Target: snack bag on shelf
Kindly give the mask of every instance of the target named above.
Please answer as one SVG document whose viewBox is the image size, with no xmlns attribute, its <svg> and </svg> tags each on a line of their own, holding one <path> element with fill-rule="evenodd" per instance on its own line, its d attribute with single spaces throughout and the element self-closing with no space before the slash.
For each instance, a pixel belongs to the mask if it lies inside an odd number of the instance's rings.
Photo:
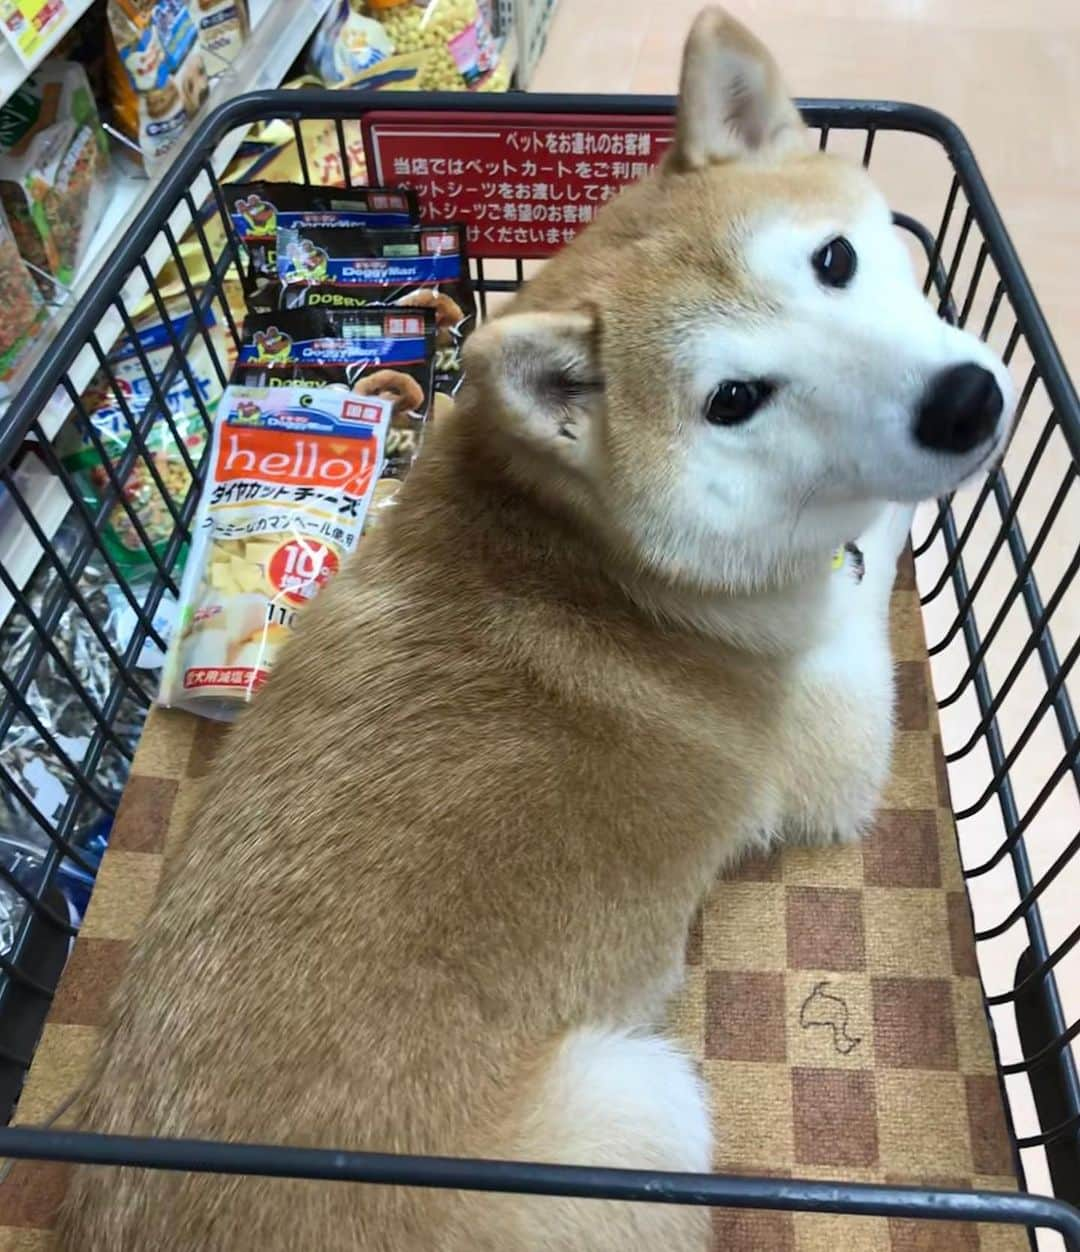
<svg viewBox="0 0 1080 1252">
<path fill-rule="evenodd" d="M 107 50 L 107 66 L 115 125 L 135 144 L 148 164 L 156 163 L 177 143 L 189 121 L 197 114 L 209 90 L 209 78 L 192 10 L 197 0 L 108 0 L 107 13 L 112 40 Z"/>
<path fill-rule="evenodd" d="M 403 478 L 416 454 L 432 406 L 436 319 L 430 310 L 361 309 L 330 312 L 318 309 L 301 309 L 249 315 L 231 382 L 270 387 L 297 384 L 336 387 L 363 396 L 380 396 L 392 404 L 391 426 L 386 439 L 384 477 Z"/>
<path fill-rule="evenodd" d="M 330 229 L 350 227 L 379 227 L 406 225 L 420 220 L 416 194 L 408 189 L 375 187 L 329 188 L 299 184 L 259 182 L 227 184 L 223 189 L 232 227 L 244 253 L 241 280 L 252 309 L 274 308 L 280 300 L 277 270 L 277 230 L 318 225 Z"/>
<path fill-rule="evenodd" d="M 330 29 L 310 62 L 312 71 L 328 86 L 353 86 L 368 89 L 464 90 L 480 88 L 492 74 L 499 61 L 500 45 L 492 35 L 488 6 L 475 0 L 367 0 L 368 18 L 359 18 L 359 0 L 340 0 L 334 12 L 340 17 L 347 10 L 353 21 L 343 20 Z M 365 66 L 360 58 L 349 56 L 348 45 L 357 20 L 370 24 L 375 18 L 394 51 Z"/>
<path fill-rule="evenodd" d="M 284 307 L 343 309 L 375 305 L 433 309 L 436 321 L 436 388 L 453 394 L 461 380 L 461 343 L 474 325 L 476 311 L 465 246 L 465 228 L 457 223 L 434 226 L 414 226 L 375 230 L 329 230 L 317 227 L 301 227 L 278 231 L 278 271 Z"/>
<path fill-rule="evenodd" d="M 21 85 L 0 112 L 0 197 L 24 258 L 30 263 L 39 287 L 47 300 L 56 301 L 71 283 L 108 198 L 108 146 L 85 70 L 75 62 L 47 61 Z"/>
<path fill-rule="evenodd" d="M 364 13 L 358 0 L 334 0 L 311 43 L 308 58 L 309 69 L 324 85 L 332 87 L 350 84 L 359 75 L 384 61 L 394 53 L 394 44 L 384 26 Z"/>
<path fill-rule="evenodd" d="M 246 0 L 194 0 L 193 16 L 197 18 L 199 44 L 203 54 L 205 67 L 211 83 L 215 83 L 231 66 L 249 34 L 248 10 Z"/>
<path fill-rule="evenodd" d="M 192 483 L 188 462 L 198 466 L 207 437 L 207 428 L 193 389 L 197 389 L 206 410 L 212 414 L 223 388 L 208 345 L 208 339 L 224 368 L 227 360 L 225 334 L 209 310 L 200 323 L 184 300 L 182 308 L 171 309 L 168 327 L 154 310 L 136 319 L 137 344 L 124 338 L 110 354 L 109 363 L 116 380 L 115 390 L 104 373 L 99 374 L 83 397 L 94 436 L 77 421 L 70 421 L 58 438 L 58 452 L 83 485 L 89 503 L 96 504 L 110 487 L 109 463 L 114 466 L 133 439 L 130 421 L 138 422 L 149 407 L 164 401 L 177 435 L 159 412 L 145 436 L 146 455 L 140 452 L 123 486 L 123 495 L 158 556 L 163 553 L 175 530 L 175 521 L 147 460 L 178 508 Z M 128 510 L 119 501 L 109 513 L 102 536 L 120 568 L 132 571 L 152 567 L 152 560 Z M 173 336 L 185 349 L 186 371 L 175 364 Z"/>
<path fill-rule="evenodd" d="M 14 236 L 0 207 L 0 300 L 4 311 L 0 321 L 0 385 L 10 378 L 47 321 L 48 311 L 40 293 L 22 259 Z M 6 389 L 0 386 L 0 395 Z"/>
<path fill-rule="evenodd" d="M 221 401 L 215 423 L 209 471 L 194 524 L 192 546 L 181 587 L 180 616 L 164 666 L 159 703 L 220 719 L 231 719 L 265 682 L 278 651 L 290 634 L 297 614 L 336 572 L 358 542 L 381 466 L 392 407 L 388 400 L 327 387 L 288 386 L 267 388 L 230 385 Z"/>
</svg>

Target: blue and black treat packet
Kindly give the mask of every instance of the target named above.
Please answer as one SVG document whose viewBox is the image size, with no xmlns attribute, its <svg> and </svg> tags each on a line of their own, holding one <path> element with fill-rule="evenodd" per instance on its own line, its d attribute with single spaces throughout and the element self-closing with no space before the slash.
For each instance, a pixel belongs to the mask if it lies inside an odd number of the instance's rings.
<svg viewBox="0 0 1080 1252">
<path fill-rule="evenodd" d="M 461 344 L 475 323 L 476 309 L 466 250 L 464 226 L 456 224 L 433 226 L 406 226 L 381 229 L 339 229 L 305 226 L 279 231 L 277 262 L 283 307 L 334 310 L 380 306 L 432 310 L 436 321 L 436 389 L 453 395 L 461 381 Z"/>
<path fill-rule="evenodd" d="M 417 451 L 424 425 L 431 414 L 436 331 L 435 314 L 429 309 L 372 307 L 340 310 L 298 309 L 249 314 L 230 382 L 251 386 L 331 386 L 389 399 L 395 405 L 387 438 L 385 477 L 403 478 Z"/>
<path fill-rule="evenodd" d="M 278 230 L 314 226 L 326 229 L 386 228 L 419 222 L 419 210 L 415 192 L 407 188 L 361 187 L 341 188 L 257 181 L 224 185 L 222 189 L 235 238 L 241 246 L 241 279 L 249 308 L 255 310 L 276 308 L 280 302 L 277 263 Z"/>
</svg>

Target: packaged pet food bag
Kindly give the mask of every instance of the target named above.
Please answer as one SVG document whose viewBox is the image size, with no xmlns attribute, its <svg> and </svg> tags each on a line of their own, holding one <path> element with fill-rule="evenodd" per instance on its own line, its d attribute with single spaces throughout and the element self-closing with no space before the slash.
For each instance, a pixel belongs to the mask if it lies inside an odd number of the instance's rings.
<svg viewBox="0 0 1080 1252">
<path fill-rule="evenodd" d="M 318 309 L 301 309 L 249 315 L 231 381 L 258 386 L 286 386 L 301 382 L 311 386 L 332 386 L 363 396 L 380 396 L 392 404 L 391 426 L 386 439 L 384 477 L 403 478 L 416 453 L 432 405 L 435 340 L 435 315 L 428 309 L 384 309 L 329 311 Z"/>
<path fill-rule="evenodd" d="M 393 41 L 380 23 L 361 11 L 360 0 L 333 0 L 310 44 L 307 63 L 325 86 L 338 87 L 352 84 L 359 76 L 392 56 L 394 49 Z"/>
<path fill-rule="evenodd" d="M 273 308 L 279 303 L 277 263 L 278 230 L 314 226 L 330 229 L 353 228 L 376 228 L 411 224 L 420 220 L 416 193 L 409 189 L 373 187 L 335 188 L 283 183 L 253 182 L 229 184 L 223 190 L 233 230 L 242 250 L 242 282 L 249 305 L 254 309 Z"/>
<path fill-rule="evenodd" d="M 227 337 L 209 309 L 197 323 L 186 300 L 167 307 L 168 326 L 155 310 L 135 319 L 137 343 L 125 338 L 109 354 L 109 365 L 116 382 L 115 389 L 104 372 L 99 373 L 82 397 L 96 439 L 79 420 L 68 422 L 58 437 L 57 448 L 65 467 L 73 472 L 88 504 L 95 507 L 111 486 L 105 458 L 115 466 L 133 439 L 131 424 L 142 418 L 148 407 L 164 400 L 176 434 L 160 412 L 144 436 L 146 455 L 141 450 L 123 487 L 124 498 L 138 518 L 151 548 L 160 559 L 173 535 L 176 522 L 148 465 L 149 460 L 176 505 L 182 503 L 192 481 L 188 461 L 198 467 L 208 435 L 204 410 L 211 416 L 224 389 L 210 352 L 211 345 L 222 363 L 227 360 Z M 101 536 L 116 564 L 131 574 L 154 567 L 152 558 L 128 511 L 118 502 L 109 513 Z M 186 344 L 186 369 L 174 368 L 175 343 Z M 154 384 L 171 374 L 164 391 Z"/>
<path fill-rule="evenodd" d="M 108 147 L 85 69 L 74 62 L 47 61 L 21 85 L 0 112 L 0 197 L 22 254 L 29 263 L 45 300 L 56 301 L 71 283 L 108 198 Z"/>
<path fill-rule="evenodd" d="M 179 621 L 166 657 L 159 703 L 218 719 L 231 719 L 265 682 L 279 650 L 291 633 L 297 614 L 339 569 L 358 542 L 381 467 L 392 408 L 390 401 L 329 388 L 228 386 L 215 422 L 209 470 L 194 524 L 192 545 L 181 588 Z"/>
<path fill-rule="evenodd" d="M 159 162 L 177 143 L 190 120 L 197 114 L 209 90 L 209 79 L 197 25 L 192 12 L 196 0 L 108 0 L 107 16 L 112 39 L 108 49 L 107 66 L 115 124 L 134 143 L 148 166 Z"/>
<path fill-rule="evenodd" d="M 198 23 L 198 36 L 206 70 L 212 85 L 228 71 L 247 38 L 249 25 L 246 0 L 194 0 L 192 12 Z"/>
<path fill-rule="evenodd" d="M 369 90 L 455 90 L 476 89 L 487 84 L 499 59 L 499 46 L 492 34 L 491 0 L 367 0 L 365 15 L 358 14 L 359 0 L 339 0 L 326 21 L 321 38 L 313 40 L 308 65 L 327 87 L 346 85 Z"/>
<path fill-rule="evenodd" d="M 14 236 L 0 206 L 0 299 L 3 303 L 4 314 L 0 319 L 0 398 L 6 394 L 6 383 L 13 375 L 47 322 L 48 310 L 36 285 L 22 259 Z"/>
<path fill-rule="evenodd" d="M 283 307 L 343 309 L 379 305 L 432 309 L 436 320 L 436 387 L 453 395 L 461 381 L 461 344 L 475 323 L 475 306 L 465 246 L 465 227 L 458 224 L 368 230 L 301 227 L 279 230 L 277 261 Z"/>
</svg>

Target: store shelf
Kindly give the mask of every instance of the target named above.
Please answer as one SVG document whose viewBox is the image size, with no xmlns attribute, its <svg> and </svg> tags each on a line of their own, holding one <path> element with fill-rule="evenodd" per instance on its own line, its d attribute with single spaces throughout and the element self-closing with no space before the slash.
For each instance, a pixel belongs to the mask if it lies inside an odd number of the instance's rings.
<svg viewBox="0 0 1080 1252">
<path fill-rule="evenodd" d="M 329 5 L 331 0 L 276 0 L 253 30 L 232 69 L 217 85 L 201 111 L 203 116 L 237 94 L 278 86 Z M 137 220 L 156 183 L 156 178 L 127 174 L 117 160 L 112 193 L 102 220 L 92 239 L 69 295 L 43 336 L 37 357 L 48 351 L 48 341 L 83 294 L 92 286 L 103 263 Z M 46 437 L 52 438 L 70 409 L 60 392 L 42 414 L 41 424 Z M 88 349 L 77 361 L 71 372 L 72 381 L 80 389 L 90 381 L 97 365 Z M 147 291 L 146 283 L 141 271 L 134 274 L 122 293 L 128 308 L 136 307 Z M 213 164 L 220 173 L 232 159 L 243 136 L 238 133 L 219 145 Z M 168 261 L 168 246 L 160 236 L 145 258 L 149 268 L 154 273 Z M 101 322 L 97 337 L 106 348 L 114 342 L 121 329 L 118 314 Z M 183 205 L 170 222 L 177 239 L 181 237 L 191 221 Z M 7 386 L 12 395 L 22 380 L 32 375 L 35 361 L 33 354 Z M 192 188 L 196 204 L 210 190 L 208 186 Z"/>
<path fill-rule="evenodd" d="M 220 80 L 204 106 L 203 115 L 237 94 L 278 86 L 332 0 L 277 0 L 262 13 L 231 71 Z M 68 296 L 42 336 L 40 346 L 7 385 L 7 395 L 0 395 L 0 428 L 3 424 L 7 400 L 32 373 L 38 360 L 48 351 L 49 341 L 84 293 L 92 287 L 102 266 L 140 216 L 157 179 L 124 172 L 121 160 L 114 161 L 113 192 Z M 15 518 L 0 531 L 0 562 L 10 571 L 28 566 L 18 579 L 20 587 L 41 554 L 22 518 Z M 65 391 L 58 389 L 39 417 L 39 428 L 46 439 L 53 439 L 72 409 Z M 99 365 L 89 346 L 79 355 L 68 374 L 76 390 L 81 391 L 90 383 Z M 107 350 L 119 338 L 123 330 L 119 314 L 112 308 L 97 326 L 97 340 Z M 126 308 L 135 309 L 147 294 L 148 285 L 141 269 L 132 273 L 121 294 Z M 157 273 L 170 259 L 168 244 L 159 233 L 145 258 L 150 273 Z M 244 135 L 238 132 L 219 145 L 212 164 L 220 174 L 231 161 Z M 182 238 L 192 219 L 183 203 L 169 219 L 175 239 Z M 204 175 L 192 188 L 194 203 L 200 204 L 210 192 L 209 181 Z M 55 529 L 64 518 L 40 515 L 35 504 L 35 516 L 44 529 L 47 519 Z M 54 494 L 41 497 L 42 509 L 59 507 Z M 0 623 L 11 607 L 0 596 Z M 12 552 L 20 554 L 14 567 L 8 558 Z"/>
<path fill-rule="evenodd" d="M 38 64 L 48 56 L 56 45 L 90 6 L 93 0 L 66 0 L 69 19 L 52 33 L 47 41 L 36 53 L 33 65 L 26 66 L 5 35 L 0 34 L 0 105 L 7 101 Z"/>
</svg>

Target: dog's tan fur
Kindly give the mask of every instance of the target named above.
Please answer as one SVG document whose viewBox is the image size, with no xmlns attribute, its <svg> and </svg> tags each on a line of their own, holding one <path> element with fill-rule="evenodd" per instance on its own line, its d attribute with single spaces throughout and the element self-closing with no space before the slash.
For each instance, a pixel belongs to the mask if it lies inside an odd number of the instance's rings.
<svg viewBox="0 0 1080 1252">
<path fill-rule="evenodd" d="M 756 299 L 739 266 L 736 229 L 748 210 L 778 197 L 788 204 L 853 196 L 845 168 L 798 146 L 798 120 L 767 53 L 722 13 L 700 17 L 686 56 L 678 146 L 663 172 L 619 197 L 512 302 L 518 322 L 496 320 L 473 338 L 467 386 L 454 416 L 436 427 L 386 521 L 306 614 L 266 690 L 230 736 L 132 957 L 82 1124 L 106 1131 L 449 1155 L 578 1161 L 573 1112 L 550 1093 L 553 1059 L 574 1031 L 655 1024 L 679 975 L 687 925 L 718 869 L 802 797 L 846 789 L 865 734 L 850 705 L 792 695 L 797 656 L 781 648 L 746 646 L 732 590 L 641 552 L 620 520 L 662 482 L 674 431 L 651 343 L 668 332 L 666 311 Z M 81 1169 L 62 1219 L 69 1252 L 311 1249 L 373 1252 L 699 1249 L 706 1245 L 705 1211 L 260 1179 Z M 521 423 L 515 397 L 543 394 L 545 364 L 567 356 L 586 393 L 603 389 L 605 420 L 573 433 L 571 459 L 559 461 Z M 588 1163 L 677 1168 L 695 1165 L 633 1134 L 592 1145 Z M 728 58 L 759 81 L 746 115 L 722 114 L 711 79 Z M 764 154 L 737 140 L 752 127 L 770 142 Z M 870 770 L 880 780 L 888 741 L 877 738 Z"/>
</svg>

